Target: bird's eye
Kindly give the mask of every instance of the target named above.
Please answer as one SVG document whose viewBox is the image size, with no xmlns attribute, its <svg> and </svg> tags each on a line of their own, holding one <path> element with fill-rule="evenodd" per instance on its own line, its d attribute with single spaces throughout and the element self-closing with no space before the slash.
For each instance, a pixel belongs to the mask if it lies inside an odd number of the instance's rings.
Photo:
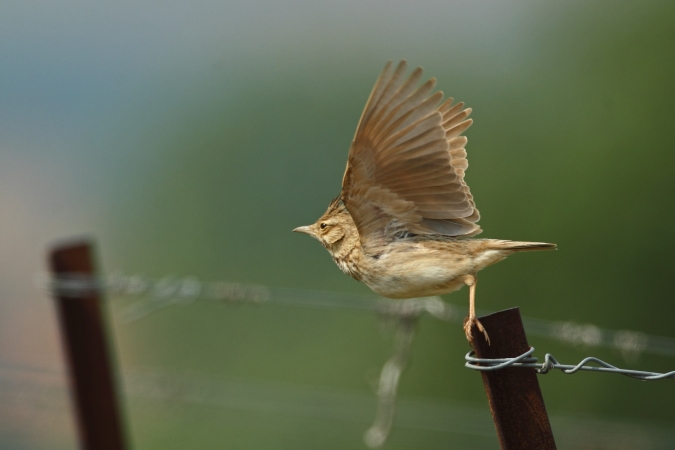
<svg viewBox="0 0 675 450">
<path fill-rule="evenodd" d="M 321 222 L 320 227 L 322 230 L 326 228 L 327 226 L 327 224 L 326 223 L 322 223 Z"/>
</svg>

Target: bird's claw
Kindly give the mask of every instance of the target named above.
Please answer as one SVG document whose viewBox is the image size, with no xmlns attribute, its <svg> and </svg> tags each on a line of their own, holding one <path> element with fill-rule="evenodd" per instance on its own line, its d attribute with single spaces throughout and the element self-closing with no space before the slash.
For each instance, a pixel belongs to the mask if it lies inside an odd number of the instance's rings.
<svg viewBox="0 0 675 450">
<path fill-rule="evenodd" d="M 470 344 L 474 343 L 473 342 L 473 338 L 472 329 L 474 324 L 480 332 L 482 332 L 489 346 L 490 344 L 490 340 L 488 334 L 486 330 L 478 319 L 474 316 L 468 316 L 464 321 L 464 329 L 466 337 Z"/>
</svg>

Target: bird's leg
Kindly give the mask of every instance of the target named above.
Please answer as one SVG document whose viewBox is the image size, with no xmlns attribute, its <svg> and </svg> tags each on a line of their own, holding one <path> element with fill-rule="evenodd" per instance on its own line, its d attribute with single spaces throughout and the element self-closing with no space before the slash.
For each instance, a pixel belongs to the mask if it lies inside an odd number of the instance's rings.
<svg viewBox="0 0 675 450">
<path fill-rule="evenodd" d="M 470 287 L 470 302 L 469 315 L 464 322 L 464 329 L 467 339 L 470 343 L 473 341 L 472 330 L 472 325 L 475 324 L 479 331 L 483 333 L 488 344 L 490 343 L 487 331 L 476 317 L 475 308 L 475 297 L 477 278 L 472 275 L 466 275 L 463 282 Z"/>
</svg>

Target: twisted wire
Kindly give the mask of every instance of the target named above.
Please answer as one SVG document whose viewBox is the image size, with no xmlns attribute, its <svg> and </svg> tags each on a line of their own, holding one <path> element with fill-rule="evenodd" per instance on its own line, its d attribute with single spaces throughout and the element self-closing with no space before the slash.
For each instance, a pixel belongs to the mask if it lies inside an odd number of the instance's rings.
<svg viewBox="0 0 675 450">
<path fill-rule="evenodd" d="M 675 371 L 665 373 L 661 373 L 623 369 L 619 368 L 597 358 L 593 357 L 584 358 L 582 361 L 575 365 L 560 364 L 550 352 L 545 355 L 543 363 L 538 363 L 536 357 L 531 356 L 534 352 L 534 347 L 530 347 L 530 349 L 517 357 L 492 359 L 486 358 L 478 358 L 474 356 L 474 351 L 468 352 L 465 357 L 466 362 L 465 367 L 475 370 L 482 371 L 497 371 L 508 367 L 529 368 L 533 368 L 538 374 L 545 374 L 552 370 L 559 370 L 566 374 L 573 374 L 579 371 L 587 371 L 619 374 L 644 381 L 649 381 L 665 379 L 675 379 Z M 600 366 L 593 366 L 585 365 L 590 362 L 598 364 Z"/>
</svg>

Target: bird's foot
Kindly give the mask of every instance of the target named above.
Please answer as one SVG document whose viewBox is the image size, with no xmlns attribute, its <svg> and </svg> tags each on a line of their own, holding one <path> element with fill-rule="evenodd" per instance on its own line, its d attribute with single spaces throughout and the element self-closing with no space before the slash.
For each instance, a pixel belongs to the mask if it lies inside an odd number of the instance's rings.
<svg viewBox="0 0 675 450">
<path fill-rule="evenodd" d="M 470 344 L 474 343 L 473 342 L 472 326 L 475 324 L 478 330 L 483 333 L 483 334 L 489 346 L 490 344 L 490 340 L 488 334 L 486 330 L 478 319 L 474 316 L 469 315 L 464 321 L 464 329 L 466 337 Z"/>
</svg>

